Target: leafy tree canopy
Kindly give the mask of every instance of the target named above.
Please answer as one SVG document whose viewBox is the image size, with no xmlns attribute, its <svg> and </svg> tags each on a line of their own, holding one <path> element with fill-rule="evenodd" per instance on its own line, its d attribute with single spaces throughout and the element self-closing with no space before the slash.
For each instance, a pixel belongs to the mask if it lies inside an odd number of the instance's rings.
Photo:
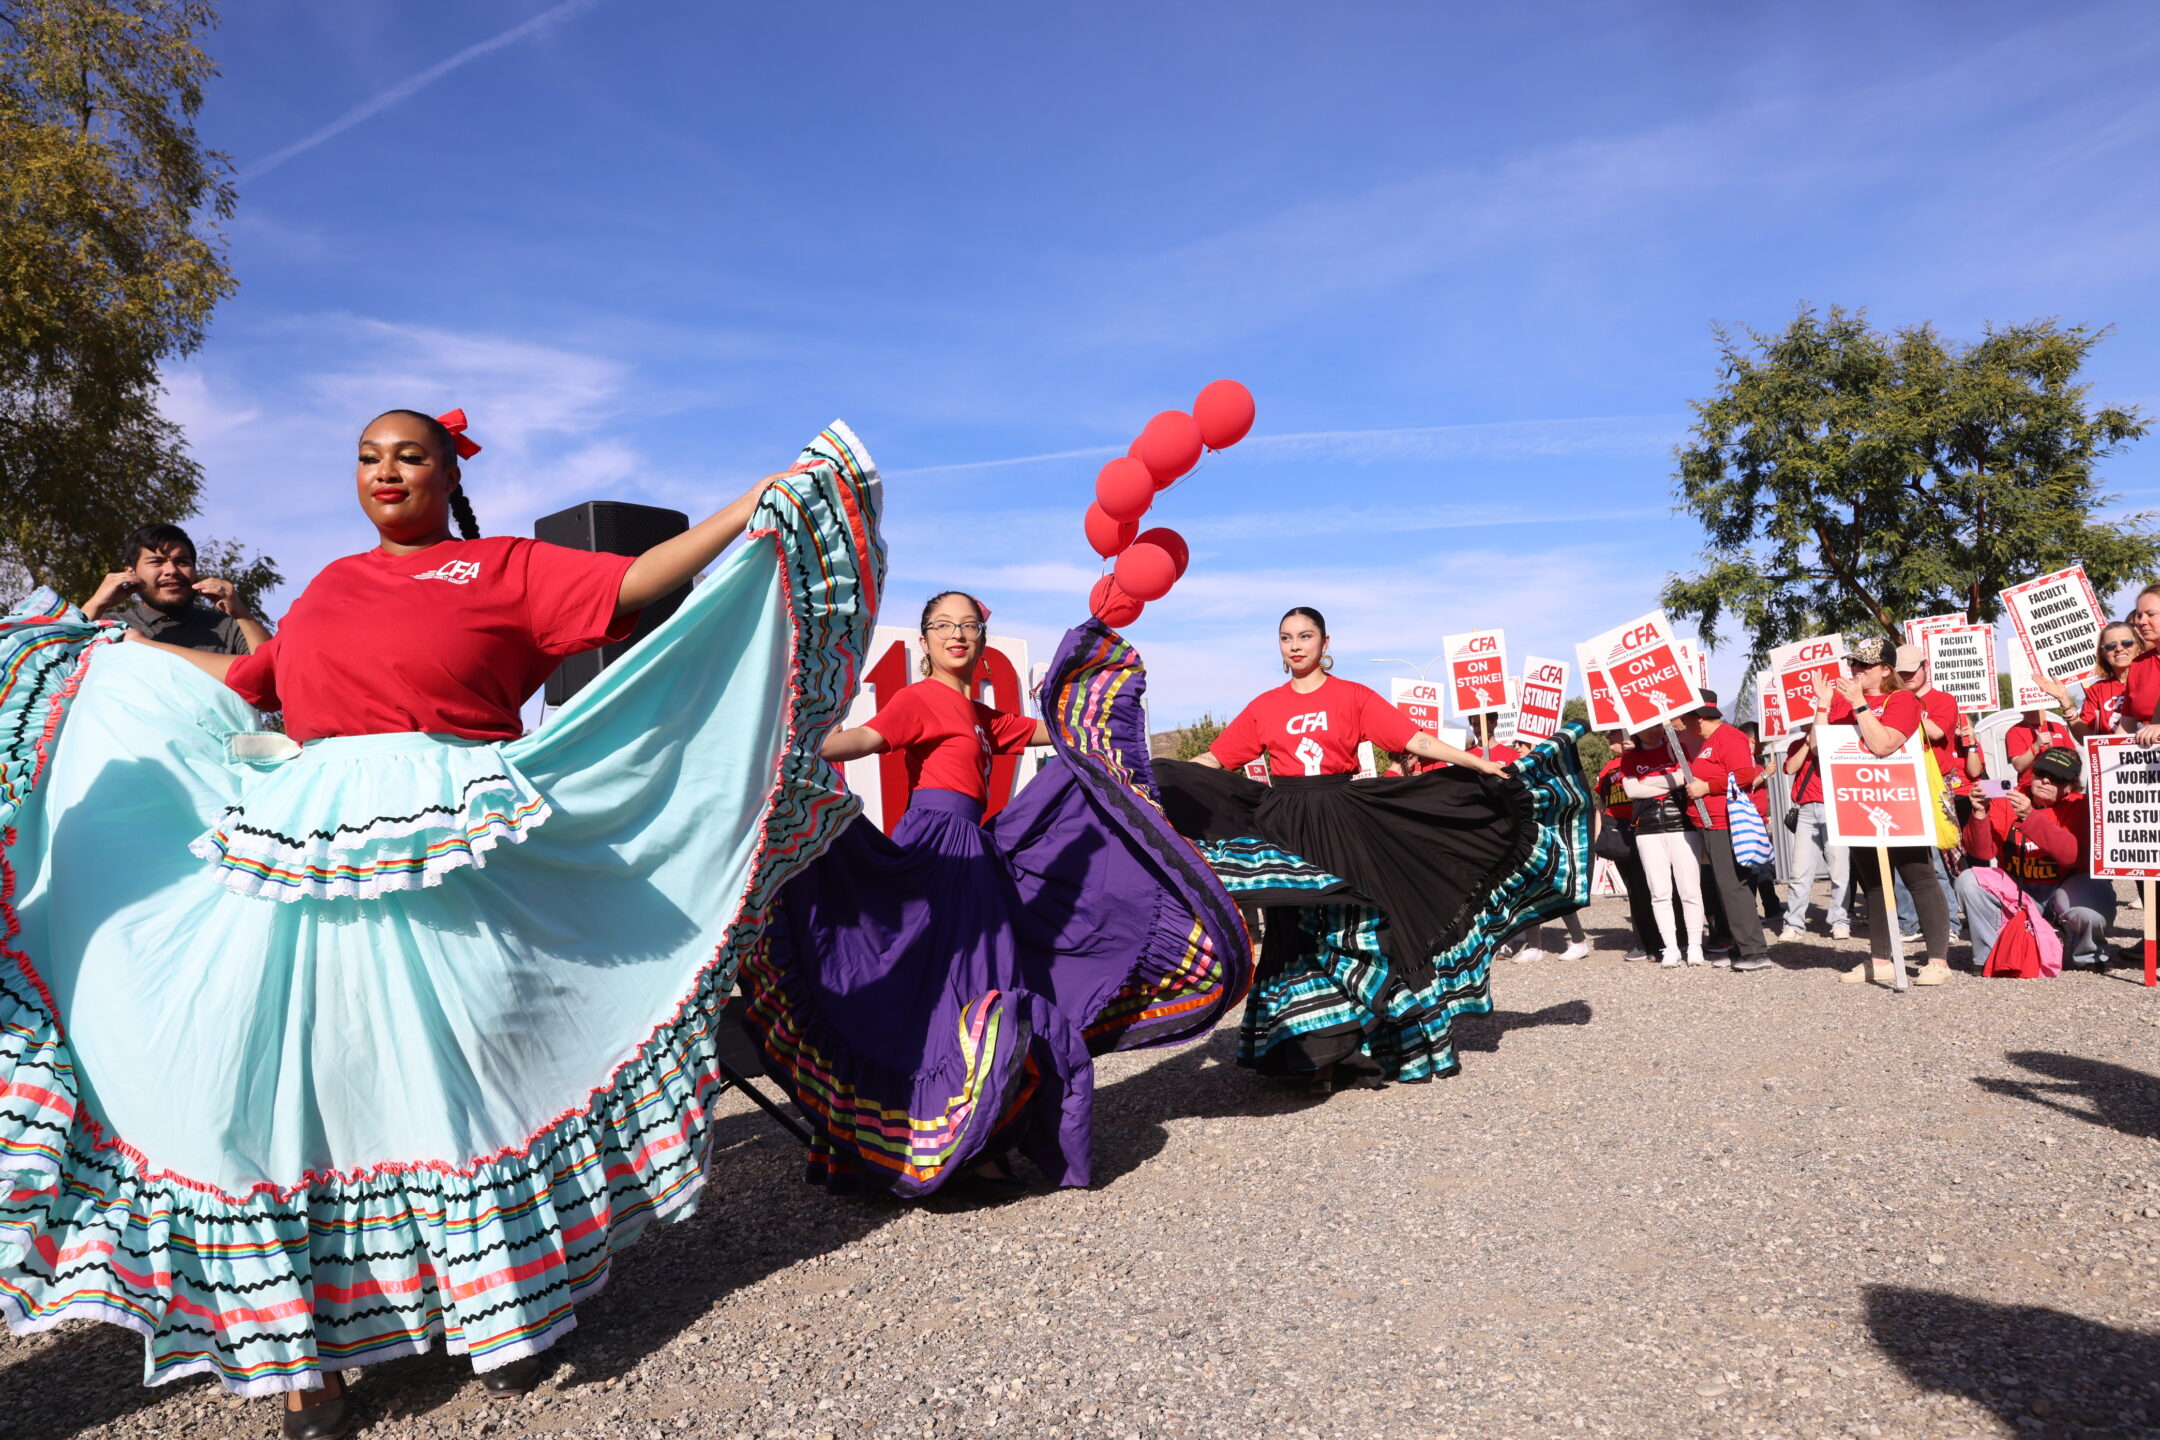
<svg viewBox="0 0 2160 1440">
<path fill-rule="evenodd" d="M 1803 310 L 1781 335 L 1716 331 L 1724 369 L 1719 393 L 1697 403 L 1693 440 L 1677 449 L 1677 494 L 1708 534 L 1702 572 L 1669 580 L 1662 597 L 1668 611 L 1694 620 L 1707 643 L 1729 618 L 1747 638 L 1756 664 L 1774 646 L 1828 631 L 1894 632 L 1899 619 L 1962 609 L 1974 624 L 1996 619 L 2001 588 L 2080 561 L 2102 594 L 2160 569 L 2160 545 L 2149 514 L 2096 520 L 2106 501 L 2095 465 L 2146 433 L 2147 418 L 2133 407 L 2091 407 L 2078 370 L 2106 333 L 2046 320 L 1988 331 L 1971 345 L 1946 341 L 1925 323 L 1887 335 L 1869 328 L 1863 312 Z"/>
<path fill-rule="evenodd" d="M 122 536 L 146 520 L 181 520 L 196 509 L 201 476 L 178 427 L 157 411 L 160 364 L 198 348 L 214 304 L 235 290 L 217 224 L 232 215 L 234 194 L 227 157 L 201 147 L 192 125 L 214 68 L 195 41 L 217 18 L 206 0 L 0 0 L 0 563 L 81 600 L 112 567 Z"/>
</svg>

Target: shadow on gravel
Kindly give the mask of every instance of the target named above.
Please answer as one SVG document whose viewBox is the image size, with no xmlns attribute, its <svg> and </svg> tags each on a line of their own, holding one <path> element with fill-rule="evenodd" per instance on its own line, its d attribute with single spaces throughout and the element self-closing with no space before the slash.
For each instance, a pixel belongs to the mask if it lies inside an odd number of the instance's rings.
<svg viewBox="0 0 2160 1440">
<path fill-rule="evenodd" d="M 754 1110 L 715 1122 L 709 1184 L 697 1215 L 679 1223 L 653 1223 L 614 1263 L 606 1289 L 578 1305 L 579 1327 L 549 1352 L 556 1361 L 549 1384 L 570 1390 L 621 1375 L 696 1323 L 723 1297 L 805 1260 L 861 1240 L 904 1212 L 900 1201 L 835 1200 L 802 1180 L 803 1149 Z M 43 1340 L 35 1351 L 0 1367 L 0 1434 L 7 1440 L 63 1440 L 97 1434 L 117 1420 L 152 1405 L 209 1397 L 221 1422 L 197 1410 L 189 1417 L 204 1433 L 273 1436 L 281 1401 L 272 1397 L 225 1408 L 215 1383 L 195 1379 L 153 1389 L 142 1385 L 142 1341 L 112 1325 L 85 1323 Z M 452 1405 L 446 1424 L 493 1422 L 515 1433 L 527 1412 L 482 1399 L 468 1359 L 444 1354 L 439 1342 L 429 1353 L 365 1368 L 351 1392 L 362 1424 L 419 1417 Z"/>
<path fill-rule="evenodd" d="M 1874 1343 L 1918 1385 L 1986 1405 L 2009 1427 L 2045 1437 L 2148 1437 L 2160 1430 L 2160 1335 L 2110 1326 L 2050 1308 L 2003 1306 L 1939 1292 L 1876 1285 L 1866 1291 L 1867 1320 Z"/>
<path fill-rule="evenodd" d="M 1987 1091 L 2037 1104 L 2089 1123 L 2105 1125 L 2131 1137 L 2160 1139 L 2160 1077 L 2116 1064 L 2066 1054 L 2028 1051 L 2007 1053 L 2008 1061 L 2050 1079 L 2042 1081 L 2005 1077 L 1975 1077 L 1974 1083 Z"/>
<path fill-rule="evenodd" d="M 1595 1013 L 1587 1001 L 1577 999 L 1556 1004 L 1534 1012 L 1514 1012 L 1498 1010 L 1484 1014 L 1464 1015 L 1456 1021 L 1453 1033 L 1457 1050 L 1492 1054 L 1498 1050 L 1501 1037 L 1512 1031 L 1553 1025 L 1584 1026 L 1591 1024 Z"/>
</svg>

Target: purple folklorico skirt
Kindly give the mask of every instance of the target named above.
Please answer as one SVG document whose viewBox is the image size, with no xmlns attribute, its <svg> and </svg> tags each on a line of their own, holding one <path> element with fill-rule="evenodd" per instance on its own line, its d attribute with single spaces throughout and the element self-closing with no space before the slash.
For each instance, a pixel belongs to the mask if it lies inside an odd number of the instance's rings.
<svg viewBox="0 0 2160 1440">
<path fill-rule="evenodd" d="M 1117 634 L 1093 621 L 1068 633 L 1042 687 L 1043 710 L 1059 754 L 985 827 L 979 802 L 949 790 L 920 788 L 890 839 L 859 818 L 784 888 L 741 978 L 767 1069 L 813 1121 L 809 1178 L 842 1193 L 927 1194 L 1003 1145 L 1016 1144 L 1056 1185 L 1088 1184 L 1094 1054 L 1176 1043 L 1207 1033 L 1243 996 L 1251 979 L 1251 946 L 1236 906 L 1194 846 L 1171 829 L 1156 799 L 1139 702 L 1146 678 L 1137 653 Z"/>
</svg>

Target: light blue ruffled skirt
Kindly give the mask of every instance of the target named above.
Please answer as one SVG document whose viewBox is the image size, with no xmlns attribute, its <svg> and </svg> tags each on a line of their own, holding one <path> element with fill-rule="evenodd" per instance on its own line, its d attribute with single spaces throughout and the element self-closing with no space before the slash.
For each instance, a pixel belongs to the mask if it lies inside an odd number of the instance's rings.
<svg viewBox="0 0 2160 1440">
<path fill-rule="evenodd" d="M 815 750 L 852 695 L 881 580 L 877 477 L 858 443 L 836 424 L 761 504 L 749 535 L 669 621 L 533 734 L 498 746 L 407 734 L 318 741 L 291 753 L 238 697 L 181 660 L 60 615 L 0 625 L 0 1092 L 0 1307 L 18 1333 L 85 1316 L 122 1323 L 146 1336 L 150 1381 L 209 1370 L 240 1394 L 317 1385 L 320 1371 L 425 1349 L 436 1335 L 485 1370 L 543 1349 L 575 1325 L 574 1304 L 605 1281 L 611 1256 L 654 1217 L 686 1214 L 699 1192 L 716 1071 L 712 1029 L 769 897 L 856 812 Z"/>
</svg>

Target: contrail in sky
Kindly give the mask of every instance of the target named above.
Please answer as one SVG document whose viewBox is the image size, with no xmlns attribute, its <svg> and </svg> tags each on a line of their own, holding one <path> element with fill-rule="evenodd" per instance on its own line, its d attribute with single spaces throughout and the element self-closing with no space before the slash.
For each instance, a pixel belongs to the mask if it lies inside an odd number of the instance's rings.
<svg viewBox="0 0 2160 1440">
<path fill-rule="evenodd" d="M 597 5 L 601 0 L 562 0 L 558 4 L 517 25 L 466 48 L 360 104 L 319 129 L 239 171 L 237 179 L 243 183 L 260 177 L 287 161 L 390 108 L 475 59 L 553 29 Z"/>
</svg>

